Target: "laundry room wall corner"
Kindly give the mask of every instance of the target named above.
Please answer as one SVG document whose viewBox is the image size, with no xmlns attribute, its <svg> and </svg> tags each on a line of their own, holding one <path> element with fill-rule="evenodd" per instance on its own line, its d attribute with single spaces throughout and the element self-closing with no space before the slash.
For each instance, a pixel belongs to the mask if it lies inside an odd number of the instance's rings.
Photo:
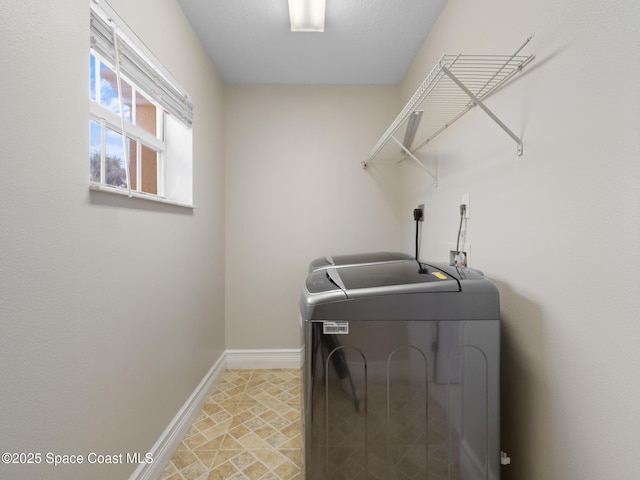
<svg viewBox="0 0 640 480">
<path fill-rule="evenodd" d="M 301 288 L 310 260 L 322 255 L 379 250 L 398 250 L 400 230 L 396 214 L 396 187 L 393 173 L 386 177 L 378 177 L 362 169 L 361 164 L 375 140 L 397 108 L 397 86 L 353 86 L 227 85 L 225 110 L 227 207 L 226 324 L 227 348 L 232 350 L 299 349 L 301 345 L 298 305 Z"/>
</svg>

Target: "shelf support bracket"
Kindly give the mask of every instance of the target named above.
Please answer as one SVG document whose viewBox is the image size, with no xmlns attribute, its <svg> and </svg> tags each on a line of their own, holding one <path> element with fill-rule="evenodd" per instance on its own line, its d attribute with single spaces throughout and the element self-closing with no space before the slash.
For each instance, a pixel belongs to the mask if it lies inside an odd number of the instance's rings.
<svg viewBox="0 0 640 480">
<path fill-rule="evenodd" d="M 491 118 L 517 143 L 517 153 L 519 157 L 523 154 L 523 144 L 520 138 L 511 130 L 475 95 L 445 66 L 442 66 L 442 71 L 455 83 L 471 98 L 474 103 L 478 106 Z"/>
<path fill-rule="evenodd" d="M 434 179 L 434 186 L 438 186 L 437 169 L 437 163 L 436 164 L 436 173 L 435 175 L 401 142 L 393 135 L 390 135 L 390 138 L 394 140 L 402 149 L 404 153 L 410 157 L 413 160 L 427 173 Z"/>
</svg>

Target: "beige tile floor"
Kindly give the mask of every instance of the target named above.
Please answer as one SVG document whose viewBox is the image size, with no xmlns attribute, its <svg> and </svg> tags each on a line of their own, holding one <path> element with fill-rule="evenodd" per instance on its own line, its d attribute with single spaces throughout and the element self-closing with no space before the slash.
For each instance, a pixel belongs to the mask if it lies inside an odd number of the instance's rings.
<svg viewBox="0 0 640 480">
<path fill-rule="evenodd" d="M 302 372 L 296 369 L 258 369 L 254 370 L 227 370 L 209 396 L 202 410 L 161 475 L 159 480 L 300 480 L 304 479 L 302 454 L 303 440 L 301 417 L 301 396 Z"/>
</svg>

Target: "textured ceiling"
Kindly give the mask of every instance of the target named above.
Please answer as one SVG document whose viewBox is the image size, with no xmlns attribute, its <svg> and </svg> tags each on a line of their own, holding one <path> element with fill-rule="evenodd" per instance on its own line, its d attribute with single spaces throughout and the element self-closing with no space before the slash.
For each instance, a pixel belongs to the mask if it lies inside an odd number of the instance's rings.
<svg viewBox="0 0 640 480">
<path fill-rule="evenodd" d="M 178 0 L 223 79 L 227 83 L 284 84 L 395 84 L 400 81 L 445 4 L 447 0 L 326 0 L 325 33 L 291 33 L 287 0 Z"/>
</svg>

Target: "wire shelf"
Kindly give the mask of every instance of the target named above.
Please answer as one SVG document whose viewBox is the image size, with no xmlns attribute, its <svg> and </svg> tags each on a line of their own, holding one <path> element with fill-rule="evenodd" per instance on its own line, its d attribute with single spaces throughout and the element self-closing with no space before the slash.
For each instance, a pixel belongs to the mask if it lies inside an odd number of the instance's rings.
<svg viewBox="0 0 640 480">
<path fill-rule="evenodd" d="M 522 154 L 522 141 L 484 105 L 483 100 L 503 85 L 533 59 L 533 55 L 518 55 L 519 51 L 530 41 L 530 37 L 514 55 L 443 55 L 417 90 L 371 151 L 367 160 L 362 162 L 364 167 L 373 162 L 398 162 L 410 156 L 431 175 L 437 178 L 413 155 L 475 106 L 479 106 L 518 144 L 518 155 Z M 406 126 L 403 142 L 395 136 Z"/>
</svg>

